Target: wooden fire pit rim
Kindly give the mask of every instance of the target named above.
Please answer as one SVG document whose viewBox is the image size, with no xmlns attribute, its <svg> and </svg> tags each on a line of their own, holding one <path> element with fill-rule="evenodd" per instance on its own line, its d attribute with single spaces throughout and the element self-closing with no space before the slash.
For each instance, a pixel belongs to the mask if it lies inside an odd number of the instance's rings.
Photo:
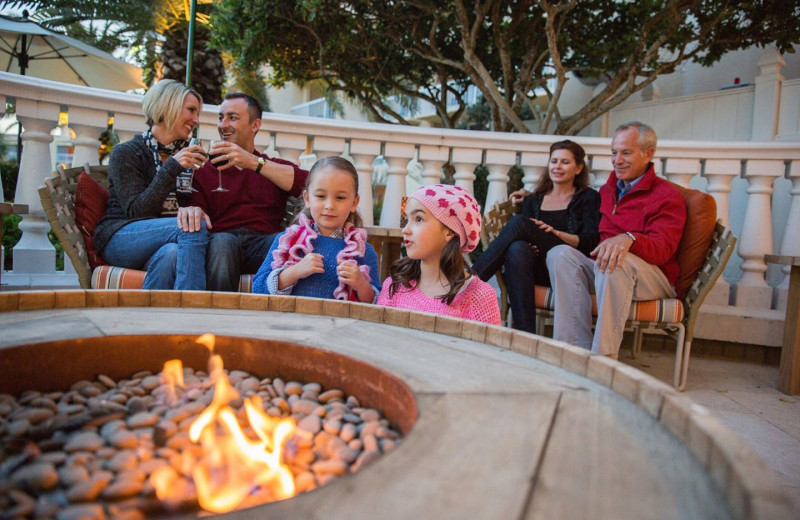
<svg viewBox="0 0 800 520">
<path fill-rule="evenodd" d="M 300 297 L 189 291 L 102 290 L 68 290 L 59 291 L 0 292 L 0 312 L 109 307 L 142 307 L 207 308 L 301 313 L 339 318 L 348 318 L 436 333 L 479 342 L 518 353 L 564 369 L 594 381 L 622 396 L 646 412 L 689 448 L 693 455 L 723 491 L 737 517 L 745 519 L 783 519 L 793 515 L 791 503 L 776 477 L 745 443 L 704 408 L 660 381 L 632 367 L 574 346 L 547 338 L 502 327 L 437 315 L 358 303 Z"/>
</svg>

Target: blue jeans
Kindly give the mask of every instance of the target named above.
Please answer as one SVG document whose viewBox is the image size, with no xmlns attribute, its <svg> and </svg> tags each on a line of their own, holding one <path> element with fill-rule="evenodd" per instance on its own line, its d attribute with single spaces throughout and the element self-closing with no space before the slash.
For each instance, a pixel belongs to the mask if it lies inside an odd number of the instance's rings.
<svg viewBox="0 0 800 520">
<path fill-rule="evenodd" d="M 185 232 L 178 229 L 176 217 L 136 220 L 127 224 L 114 234 L 102 254 L 105 260 L 111 265 L 147 271 L 143 285 L 143 289 L 206 290 L 206 273 L 204 269 L 209 238 L 205 222 L 201 222 L 201 229 L 196 232 Z"/>
<path fill-rule="evenodd" d="M 207 272 L 208 290 L 217 291 L 238 291 L 240 274 L 253 274 L 257 272 L 261 265 L 278 233 L 266 235 L 260 232 L 243 228 L 211 233 L 207 259 Z"/>
<path fill-rule="evenodd" d="M 553 234 L 543 231 L 527 217 L 518 214 L 513 217 L 487 249 L 473 264 L 472 269 L 482 280 L 487 281 L 502 267 L 512 314 L 512 325 L 514 329 L 535 333 L 536 318 L 535 297 L 535 284 L 549 286 L 550 279 L 545 260 L 547 252 L 554 247 L 565 243 Z M 537 252 L 531 246 L 536 246 Z"/>
</svg>

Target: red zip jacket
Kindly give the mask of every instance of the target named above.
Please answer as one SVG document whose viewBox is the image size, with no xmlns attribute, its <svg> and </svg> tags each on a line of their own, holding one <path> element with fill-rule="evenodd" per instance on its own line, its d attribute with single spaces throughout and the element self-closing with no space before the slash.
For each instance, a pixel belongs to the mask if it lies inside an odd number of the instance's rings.
<svg viewBox="0 0 800 520">
<path fill-rule="evenodd" d="M 601 201 L 601 217 L 599 227 L 601 241 L 630 231 L 637 239 L 630 249 L 631 253 L 660 268 L 673 287 L 677 287 L 679 268 L 677 261 L 677 251 L 686 220 L 686 205 L 682 196 L 667 180 L 657 177 L 652 162 L 641 180 L 618 202 L 617 176 L 612 172 L 606 184 L 600 189 Z"/>
</svg>

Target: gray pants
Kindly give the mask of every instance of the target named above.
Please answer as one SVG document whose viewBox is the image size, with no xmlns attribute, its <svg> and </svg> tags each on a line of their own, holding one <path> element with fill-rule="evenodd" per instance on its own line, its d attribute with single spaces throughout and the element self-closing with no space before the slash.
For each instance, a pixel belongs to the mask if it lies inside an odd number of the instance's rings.
<svg viewBox="0 0 800 520">
<path fill-rule="evenodd" d="M 546 260 L 555 297 L 554 314 L 554 339 L 573 344 L 605 355 L 618 353 L 632 301 L 671 298 L 675 298 L 675 291 L 661 270 L 630 253 L 626 255 L 620 268 L 610 273 L 602 273 L 596 268 L 594 260 L 588 258 L 576 249 L 567 245 L 560 245 L 548 251 Z M 597 296 L 598 315 L 594 336 L 591 331 L 592 319 L 592 304 L 589 292 L 593 291 Z"/>
</svg>

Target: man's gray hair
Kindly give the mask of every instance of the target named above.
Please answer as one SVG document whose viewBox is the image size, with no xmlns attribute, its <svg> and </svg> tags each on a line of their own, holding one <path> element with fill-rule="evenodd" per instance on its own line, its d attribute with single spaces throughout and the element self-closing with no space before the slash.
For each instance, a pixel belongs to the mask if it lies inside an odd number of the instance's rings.
<svg viewBox="0 0 800 520">
<path fill-rule="evenodd" d="M 651 148 L 655 149 L 657 144 L 657 137 L 653 128 L 646 124 L 636 121 L 629 121 L 624 123 L 623 123 L 616 128 L 614 133 L 615 135 L 621 131 L 626 130 L 629 128 L 635 128 L 638 130 L 639 134 L 638 142 L 642 151 Z"/>
</svg>

